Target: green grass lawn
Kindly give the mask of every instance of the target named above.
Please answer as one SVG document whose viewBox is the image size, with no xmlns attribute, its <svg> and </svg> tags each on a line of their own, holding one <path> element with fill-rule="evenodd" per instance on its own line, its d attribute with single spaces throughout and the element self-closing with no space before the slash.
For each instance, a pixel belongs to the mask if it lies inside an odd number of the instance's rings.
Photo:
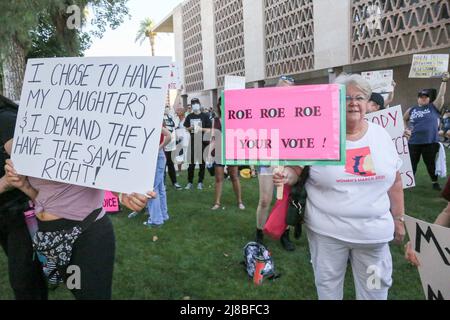
<svg viewBox="0 0 450 320">
<path fill-rule="evenodd" d="M 241 179 L 244 202 L 247 208 L 243 212 L 237 208 L 230 181 L 225 182 L 222 202 L 226 209 L 214 211 L 209 210 L 213 204 L 214 180 L 206 173 L 205 187 L 202 191 L 197 189 L 177 191 L 168 186 L 168 202 L 170 218 L 160 229 L 149 229 L 142 225 L 147 215 L 141 214 L 133 219 L 127 219 L 128 210 L 111 216 L 115 229 L 117 247 L 113 286 L 113 299 L 269 299 L 317 299 L 305 233 L 296 243 L 297 249 L 293 252 L 287 252 L 282 249 L 278 241 L 268 239 L 264 241 L 272 253 L 277 271 L 281 273 L 281 277 L 272 281 L 265 280 L 261 286 L 254 286 L 240 263 L 243 259 L 242 248 L 249 241 L 253 240 L 255 231 L 255 214 L 258 198 L 258 188 L 257 179 Z M 432 222 L 446 204 L 437 191 L 432 190 L 425 168 L 421 161 L 418 171 L 416 187 L 405 191 L 406 213 L 427 221 Z M 389 299 L 424 299 L 418 271 L 403 260 L 403 248 L 391 245 L 394 265 L 393 284 L 389 294 Z M 13 299 L 12 293 L 8 281 L 5 255 L 0 254 L 0 299 Z M 347 272 L 345 287 L 345 299 L 355 299 L 354 290 L 351 272 Z M 63 286 L 50 294 L 50 299 L 73 299 L 71 293 Z M 179 182 L 184 186 L 186 182 L 186 171 L 179 178 Z M 441 185 L 446 182 L 442 178 Z M 155 235 L 157 240 L 153 241 Z"/>
</svg>

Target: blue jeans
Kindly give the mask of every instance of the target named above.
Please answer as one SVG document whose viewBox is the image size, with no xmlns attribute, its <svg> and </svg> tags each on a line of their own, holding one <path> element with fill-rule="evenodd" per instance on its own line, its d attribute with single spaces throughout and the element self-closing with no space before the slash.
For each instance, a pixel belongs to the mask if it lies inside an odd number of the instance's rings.
<svg viewBox="0 0 450 320">
<path fill-rule="evenodd" d="M 164 175 L 166 163 L 166 159 L 164 151 L 160 150 L 158 154 L 154 185 L 154 190 L 157 194 L 157 198 L 148 200 L 148 204 L 147 204 L 149 215 L 149 220 L 153 224 L 163 224 L 165 220 L 169 219 L 167 206 L 167 202 L 166 191 L 164 181 Z"/>
</svg>

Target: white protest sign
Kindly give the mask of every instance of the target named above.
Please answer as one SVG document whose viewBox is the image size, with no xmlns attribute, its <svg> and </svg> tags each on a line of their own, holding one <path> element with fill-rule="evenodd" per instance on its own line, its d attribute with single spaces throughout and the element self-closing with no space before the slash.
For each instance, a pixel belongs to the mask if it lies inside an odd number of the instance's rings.
<svg viewBox="0 0 450 320">
<path fill-rule="evenodd" d="M 245 77 L 237 76 L 225 75 L 224 80 L 224 90 L 234 90 L 245 89 Z"/>
<path fill-rule="evenodd" d="M 410 158 L 407 138 L 403 136 L 404 130 L 403 114 L 402 111 L 401 106 L 396 106 L 390 108 L 367 114 L 365 117 L 369 122 L 375 123 L 383 127 L 391 137 L 398 153 L 403 163 L 400 172 L 402 180 L 403 188 L 415 187 L 415 181 Z"/>
<path fill-rule="evenodd" d="M 380 93 L 379 94 L 392 92 L 393 90 L 392 81 L 393 83 L 393 70 L 379 70 L 381 71 L 376 71 L 362 72 L 362 77 L 368 81 L 371 87 L 373 92 Z"/>
<path fill-rule="evenodd" d="M 170 90 L 182 89 L 181 88 L 182 84 L 181 82 L 179 68 L 177 63 L 176 62 L 172 62 L 170 65 L 169 81 L 168 88 Z"/>
<path fill-rule="evenodd" d="M 413 59 L 410 71 L 409 78 L 431 78 L 436 77 L 440 78 L 444 72 L 448 71 L 449 58 L 449 54 L 414 54 Z"/>
<path fill-rule="evenodd" d="M 118 192 L 135 192 L 144 193 L 153 189 L 154 178 L 164 109 L 164 101 L 168 83 L 170 57 L 96 57 L 94 58 L 70 58 L 30 59 L 27 64 L 15 131 L 12 158 L 17 171 L 24 175 L 56 181 Z"/>
<path fill-rule="evenodd" d="M 415 252 L 420 265 L 418 268 L 424 292 L 427 300 L 450 300 L 450 228 L 446 228 L 438 225 L 431 224 L 405 215 L 405 222 L 412 248 Z"/>
</svg>

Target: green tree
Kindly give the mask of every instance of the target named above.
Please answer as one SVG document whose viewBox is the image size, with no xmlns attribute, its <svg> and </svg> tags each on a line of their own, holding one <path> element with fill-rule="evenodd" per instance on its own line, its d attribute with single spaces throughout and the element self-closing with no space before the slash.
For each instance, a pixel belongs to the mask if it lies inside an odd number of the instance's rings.
<svg viewBox="0 0 450 320">
<path fill-rule="evenodd" d="M 5 95 L 13 100 L 19 100 L 25 67 L 25 61 L 26 51 L 30 44 L 30 40 L 28 36 L 28 31 L 36 25 L 37 21 L 37 17 L 30 8 L 34 8 L 40 4 L 36 1 L 28 0 L 22 1 L 0 1 L 0 25 L 3 25 L 0 29 L 0 56 L 2 64 L 2 76 L 3 90 Z"/>
<path fill-rule="evenodd" d="M 121 24 L 128 15 L 127 0 L 30 0 L 2 1 L 0 3 L 0 26 L 0 54 L 3 79 L 3 90 L 4 94 L 14 100 L 19 100 L 24 75 L 26 58 L 31 57 L 81 56 L 84 50 L 88 48 L 93 37 L 102 37 L 108 26 L 113 29 Z M 75 28 L 69 28 L 69 20 L 77 13 L 72 11 L 68 12 L 68 8 L 75 4 L 79 10 L 80 16 L 80 25 Z M 86 24 L 86 8 L 93 12 L 92 28 L 88 32 L 82 31 L 81 27 Z"/>
<path fill-rule="evenodd" d="M 147 18 L 140 22 L 140 26 L 136 36 L 135 42 L 139 41 L 141 45 L 148 38 L 150 43 L 151 55 L 154 56 L 155 54 L 154 50 L 155 46 L 155 40 L 157 33 L 152 31 L 154 27 L 154 23 L 152 19 L 151 18 Z"/>
</svg>

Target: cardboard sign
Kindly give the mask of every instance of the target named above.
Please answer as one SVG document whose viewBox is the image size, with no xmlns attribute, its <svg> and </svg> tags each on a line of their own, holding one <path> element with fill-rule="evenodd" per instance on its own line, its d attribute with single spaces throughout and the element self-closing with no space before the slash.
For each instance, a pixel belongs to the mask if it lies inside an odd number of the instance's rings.
<svg viewBox="0 0 450 320">
<path fill-rule="evenodd" d="M 415 187 L 415 180 L 411 163 L 407 138 L 403 136 L 404 130 L 403 114 L 402 111 L 401 106 L 396 106 L 390 108 L 371 113 L 365 116 L 366 120 L 377 124 L 385 128 L 388 133 L 391 137 L 396 148 L 397 152 L 403 163 L 400 172 L 402 180 L 403 188 Z"/>
<path fill-rule="evenodd" d="M 362 77 L 368 81 L 371 87 L 373 92 L 383 94 L 388 93 L 393 91 L 393 85 L 392 87 L 393 77 L 393 70 L 380 70 L 378 71 L 361 72 Z"/>
<path fill-rule="evenodd" d="M 444 72 L 448 71 L 449 58 L 449 54 L 414 54 L 413 59 L 410 71 L 409 78 L 440 78 Z"/>
<path fill-rule="evenodd" d="M 119 199 L 114 194 L 109 191 L 105 191 L 105 194 L 103 203 L 103 207 L 106 212 L 116 212 L 120 211 L 119 203 Z"/>
<path fill-rule="evenodd" d="M 94 58 L 70 58 L 32 59 L 28 60 L 15 131 L 12 157 L 16 170 L 21 174 L 34 177 L 111 191 L 129 193 L 133 192 L 144 193 L 153 189 L 153 185 L 163 116 L 164 100 L 168 85 L 170 57 L 96 57 Z"/>
<path fill-rule="evenodd" d="M 345 87 L 333 84 L 331 85 L 318 85 L 237 90 L 228 90 L 223 93 L 222 120 L 224 131 L 222 135 L 222 153 L 225 163 L 231 165 L 243 165 L 247 164 L 268 165 L 345 164 Z"/>
<path fill-rule="evenodd" d="M 450 228 L 446 228 L 438 225 L 431 224 L 405 215 L 405 221 L 406 227 L 411 243 L 412 248 L 415 252 L 420 265 L 418 269 L 426 299 L 429 300 L 450 300 L 450 255 L 449 251 L 450 245 Z"/>
<path fill-rule="evenodd" d="M 232 90 L 245 89 L 246 85 L 245 81 L 245 77 L 237 76 L 225 75 L 224 80 L 224 90 Z"/>
</svg>

